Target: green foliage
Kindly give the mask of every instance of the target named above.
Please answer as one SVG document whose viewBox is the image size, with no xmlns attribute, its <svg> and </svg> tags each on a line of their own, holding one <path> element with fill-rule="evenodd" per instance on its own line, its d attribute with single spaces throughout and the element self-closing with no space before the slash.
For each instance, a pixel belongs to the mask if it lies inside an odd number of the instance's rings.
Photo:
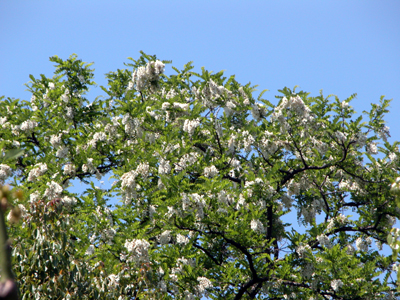
<svg viewBox="0 0 400 300">
<path fill-rule="evenodd" d="M 311 96 L 307 92 L 286 88 L 279 91 L 277 106 L 263 97 L 264 91 L 254 98 L 255 86 L 239 84 L 234 77 L 201 69 L 201 73 L 194 72 L 191 61 L 171 76 L 164 75 L 164 64 L 170 63 L 142 53 L 141 57 L 125 65 L 129 68 L 105 74 L 109 85 L 100 88 L 106 94 L 90 101 L 84 95 L 94 84 L 93 69 L 74 55 L 66 60 L 51 56 L 56 68 L 54 78 L 30 76 L 29 89 L 33 96 L 30 102 L 7 98 L 0 101 L 0 137 L 3 151 L 11 151 L 14 158 L 3 156 L 0 168 L 0 179 L 22 189 L 27 197 L 15 202 L 22 210 L 22 222 L 8 225 L 13 242 L 13 267 L 23 299 L 200 299 L 204 297 L 216 299 L 395 299 L 397 284 L 392 274 L 397 265 L 397 231 L 391 228 L 400 214 L 390 185 L 399 175 L 398 142 L 390 143 L 384 119 L 390 101 L 383 99 L 366 114 L 367 121 L 350 106 L 355 94 L 342 101 L 337 97 Z M 103 189 L 95 186 L 105 175 L 115 180 L 111 186 Z M 393 258 L 371 243 L 391 245 L 395 249 Z"/>
</svg>

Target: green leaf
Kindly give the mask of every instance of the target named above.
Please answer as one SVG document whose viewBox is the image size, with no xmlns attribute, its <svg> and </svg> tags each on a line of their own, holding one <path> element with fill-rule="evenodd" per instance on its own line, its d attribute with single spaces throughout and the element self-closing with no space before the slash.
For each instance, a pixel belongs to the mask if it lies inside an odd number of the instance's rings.
<svg viewBox="0 0 400 300">
<path fill-rule="evenodd" d="M 4 159 L 4 161 L 8 160 L 12 160 L 17 158 L 23 155 L 24 154 L 24 150 L 22 149 L 14 149 L 7 151 L 3 159 Z"/>
</svg>

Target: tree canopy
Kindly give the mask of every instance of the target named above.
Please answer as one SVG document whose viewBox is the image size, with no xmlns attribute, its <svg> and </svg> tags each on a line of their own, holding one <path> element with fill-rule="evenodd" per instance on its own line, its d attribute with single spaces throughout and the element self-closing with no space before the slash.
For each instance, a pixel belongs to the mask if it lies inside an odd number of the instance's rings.
<svg viewBox="0 0 400 300">
<path fill-rule="evenodd" d="M 12 239 L 12 266 L 22 299 L 200 299 L 204 297 L 211 299 L 395 299 L 397 286 L 393 271 L 397 269 L 397 257 L 388 250 L 388 240 L 394 249 L 397 237 L 389 234 L 400 213 L 390 188 L 399 175 L 398 142 L 388 142 L 389 130 L 384 120 L 390 101 L 383 98 L 360 116 L 350 104 L 355 95 L 343 100 L 335 96 L 311 95 L 306 92 L 284 87 L 272 101 L 265 100 L 263 92 L 256 98 L 254 85 L 237 83 L 234 76 L 225 77 L 223 72 L 213 73 L 202 68 L 201 74 L 194 72 L 191 62 L 167 76 L 163 71 L 168 62 L 143 53 L 138 60 L 130 59 L 127 68 L 106 74 L 108 86 L 102 88 L 104 95 L 93 99 L 86 98 L 89 88 L 95 86 L 93 69 L 74 55 L 65 60 L 56 56 L 49 58 L 55 65 L 54 77 L 30 76 L 29 91 L 33 94 L 30 101 L 2 97 L 0 104 L 0 142 L 3 154 L 0 160 L 0 181 L 22 191 L 6 206 L 8 234 Z M 16 159 L 11 159 L 3 155 L 13 148 L 25 151 Z M 109 177 L 115 182 L 105 188 L 96 186 L 98 181 Z"/>
</svg>

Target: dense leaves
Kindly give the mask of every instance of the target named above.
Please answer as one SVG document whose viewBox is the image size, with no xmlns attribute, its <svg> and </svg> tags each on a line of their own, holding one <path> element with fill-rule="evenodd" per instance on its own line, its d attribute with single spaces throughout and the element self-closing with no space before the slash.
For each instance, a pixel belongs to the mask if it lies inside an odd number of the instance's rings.
<svg viewBox="0 0 400 300">
<path fill-rule="evenodd" d="M 395 299 L 396 284 L 391 272 L 398 267 L 388 250 L 381 250 L 400 212 L 390 191 L 391 184 L 399 174 L 398 143 L 388 143 L 389 129 L 385 126 L 384 117 L 390 101 L 383 99 L 361 118 L 350 105 L 355 95 L 343 100 L 284 88 L 273 102 L 265 100 L 262 93 L 254 99 L 255 87 L 238 83 L 233 76 L 226 78 L 223 73 L 194 72 L 191 62 L 169 77 L 164 74 L 165 62 L 143 53 L 141 57 L 126 65 L 129 69 L 107 73 L 108 87 L 102 87 L 105 96 L 90 101 L 85 94 L 94 83 L 92 70 L 75 56 L 65 60 L 52 56 L 56 69 L 54 78 L 32 76 L 28 87 L 33 96 L 30 102 L 5 98 L 0 103 L 0 139 L 3 150 L 22 149 L 24 154 L 15 160 L 4 158 L 0 168 L 0 179 L 24 190 L 26 197 L 13 203 L 20 206 L 23 220 L 9 227 L 13 242 L 13 265 L 23 299 L 198 299 L 205 296 L 212 299 Z M 113 184 L 107 189 L 95 186 L 104 176 L 113 178 Z"/>
</svg>

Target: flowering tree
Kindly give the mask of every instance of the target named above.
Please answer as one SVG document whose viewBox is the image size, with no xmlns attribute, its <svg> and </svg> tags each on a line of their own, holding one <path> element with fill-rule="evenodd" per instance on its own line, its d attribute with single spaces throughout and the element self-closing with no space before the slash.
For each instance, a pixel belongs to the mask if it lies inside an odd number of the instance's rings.
<svg viewBox="0 0 400 300">
<path fill-rule="evenodd" d="M 66 60 L 51 56 L 56 68 L 54 78 L 31 76 L 29 87 L 32 97 L 30 102 L 3 98 L 0 104 L 0 135 L 3 151 L 21 147 L 25 154 L 14 160 L 1 161 L 0 180 L 22 190 L 25 196 L 15 199 L 13 205 L 20 209 L 22 220 L 18 222 L 9 213 L 7 224 L 12 241 L 12 264 L 22 299 L 198 299 L 204 297 L 212 299 L 395 299 L 396 283 L 391 274 L 397 263 L 382 247 L 388 244 L 387 236 L 400 213 L 389 187 L 399 174 L 398 143 L 388 143 L 389 132 L 383 119 L 390 102 L 382 98 L 379 105 L 374 103 L 364 122 L 349 104 L 354 95 L 343 101 L 283 88 L 275 106 L 261 96 L 253 98 L 254 86 L 239 84 L 234 77 L 226 78 L 222 72 L 214 74 L 203 69 L 201 74 L 195 73 L 190 63 L 170 77 L 164 74 L 165 63 L 143 53 L 140 58 L 127 65 L 130 69 L 107 73 L 108 87 L 101 87 L 106 95 L 89 102 L 85 94 L 94 83 L 91 67 L 73 56 Z M 109 189 L 94 186 L 104 175 L 116 179 Z"/>
</svg>

